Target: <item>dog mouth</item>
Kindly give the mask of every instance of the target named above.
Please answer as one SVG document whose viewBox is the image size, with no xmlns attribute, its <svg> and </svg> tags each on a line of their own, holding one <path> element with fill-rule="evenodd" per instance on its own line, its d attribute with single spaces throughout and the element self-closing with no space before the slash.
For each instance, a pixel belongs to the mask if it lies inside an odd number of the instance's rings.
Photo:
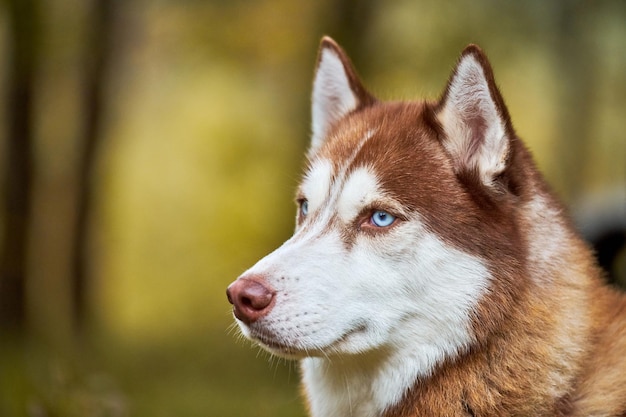
<svg viewBox="0 0 626 417">
<path fill-rule="evenodd" d="M 350 338 L 358 334 L 367 332 L 368 328 L 367 323 L 359 322 L 351 326 L 338 337 L 327 343 L 303 343 L 300 336 L 296 336 L 293 342 L 289 341 L 285 341 L 285 337 L 269 332 L 263 329 L 251 329 L 250 338 L 272 354 L 289 358 L 298 359 L 306 357 L 327 356 L 335 352 L 340 352 L 343 344 L 349 341 Z"/>
<path fill-rule="evenodd" d="M 283 342 L 279 340 L 275 337 L 264 334 L 254 334 L 250 337 L 262 347 L 266 350 L 270 352 L 279 356 L 299 358 L 298 357 L 308 356 L 305 350 L 299 348 L 287 343 Z"/>
</svg>

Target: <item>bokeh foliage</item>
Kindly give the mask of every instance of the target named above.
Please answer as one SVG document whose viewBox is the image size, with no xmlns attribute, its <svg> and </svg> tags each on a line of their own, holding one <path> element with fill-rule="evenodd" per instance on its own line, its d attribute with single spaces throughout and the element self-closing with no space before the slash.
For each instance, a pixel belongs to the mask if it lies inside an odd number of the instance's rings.
<svg viewBox="0 0 626 417">
<path fill-rule="evenodd" d="M 299 176 L 309 134 L 309 91 L 319 37 L 328 33 L 345 46 L 370 89 L 381 98 L 438 97 L 459 52 L 468 43 L 479 43 L 490 57 L 519 134 L 526 140 L 555 189 L 576 209 L 622 197 L 626 188 L 626 137 L 623 120 L 626 105 L 626 8 L 621 1 L 411 1 L 379 2 L 354 0 L 307 2 L 284 0 L 233 1 L 205 0 L 142 0 L 114 3 L 117 9 L 101 125 L 102 142 L 92 173 L 94 203 L 89 222 L 87 304 L 81 332 L 76 332 L 71 299 L 70 233 L 75 206 L 81 126 L 82 56 L 96 0 L 40 0 L 41 42 L 34 109 L 36 178 L 26 291 L 27 319 L 23 335 L 0 334 L 0 416 L 293 416 L 306 414 L 298 393 L 298 365 L 268 357 L 237 337 L 224 290 L 233 279 L 291 235 L 294 215 L 293 192 Z M 0 31 L 0 51 L 7 55 L 12 41 L 9 31 Z M 6 7 L 0 10 L 0 27 L 10 23 Z M 0 65 L 0 75 L 6 80 L 8 70 Z"/>
</svg>

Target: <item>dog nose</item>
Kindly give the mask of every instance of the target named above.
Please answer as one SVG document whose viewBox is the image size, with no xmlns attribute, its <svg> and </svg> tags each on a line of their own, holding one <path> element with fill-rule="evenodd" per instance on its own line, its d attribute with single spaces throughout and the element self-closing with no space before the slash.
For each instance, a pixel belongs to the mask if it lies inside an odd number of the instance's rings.
<svg viewBox="0 0 626 417">
<path fill-rule="evenodd" d="M 254 322 L 268 313 L 271 309 L 274 293 L 271 289 L 257 280 L 246 278 L 240 278 L 231 284 L 227 289 L 227 295 L 229 302 L 233 305 L 233 309 L 235 317 L 247 324 Z"/>
</svg>

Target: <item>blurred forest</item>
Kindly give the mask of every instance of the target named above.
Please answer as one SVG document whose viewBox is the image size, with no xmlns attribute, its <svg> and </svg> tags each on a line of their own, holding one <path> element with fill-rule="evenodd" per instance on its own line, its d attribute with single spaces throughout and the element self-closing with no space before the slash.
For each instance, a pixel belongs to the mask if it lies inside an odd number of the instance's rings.
<svg viewBox="0 0 626 417">
<path fill-rule="evenodd" d="M 519 135 L 527 142 L 552 185 L 568 203 L 582 231 L 601 249 L 602 261 L 616 283 L 626 282 L 626 131 L 626 1 L 402 0 L 384 2 L 349 0 L 292 1 L 288 0 L 1 0 L 0 9 L 0 416 L 64 417 L 105 416 L 305 416 L 298 390 L 298 365 L 269 357 L 238 337 L 225 295 L 225 287 L 258 259 L 278 246 L 292 231 L 295 212 L 292 197 L 308 142 L 310 85 L 320 36 L 332 35 L 350 53 L 368 88 L 382 98 L 437 98 L 463 46 L 476 42 L 488 53 Z"/>
</svg>

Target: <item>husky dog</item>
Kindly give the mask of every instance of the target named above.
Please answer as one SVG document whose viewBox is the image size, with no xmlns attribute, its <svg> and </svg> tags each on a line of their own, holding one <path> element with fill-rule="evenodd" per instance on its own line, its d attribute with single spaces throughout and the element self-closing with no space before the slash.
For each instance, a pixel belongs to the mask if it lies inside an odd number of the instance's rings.
<svg viewBox="0 0 626 417">
<path fill-rule="evenodd" d="M 485 54 L 474 44 L 464 49 L 439 101 L 379 101 L 364 88 L 344 51 L 329 37 L 321 41 L 312 92 L 312 135 L 306 170 L 297 192 L 297 224 L 294 236 L 247 271 L 228 287 L 227 294 L 242 333 L 276 356 L 301 360 L 303 388 L 312 417 L 507 416 L 626 416 L 626 297 L 605 285 L 593 257 L 543 179 L 515 131 Z"/>
</svg>

